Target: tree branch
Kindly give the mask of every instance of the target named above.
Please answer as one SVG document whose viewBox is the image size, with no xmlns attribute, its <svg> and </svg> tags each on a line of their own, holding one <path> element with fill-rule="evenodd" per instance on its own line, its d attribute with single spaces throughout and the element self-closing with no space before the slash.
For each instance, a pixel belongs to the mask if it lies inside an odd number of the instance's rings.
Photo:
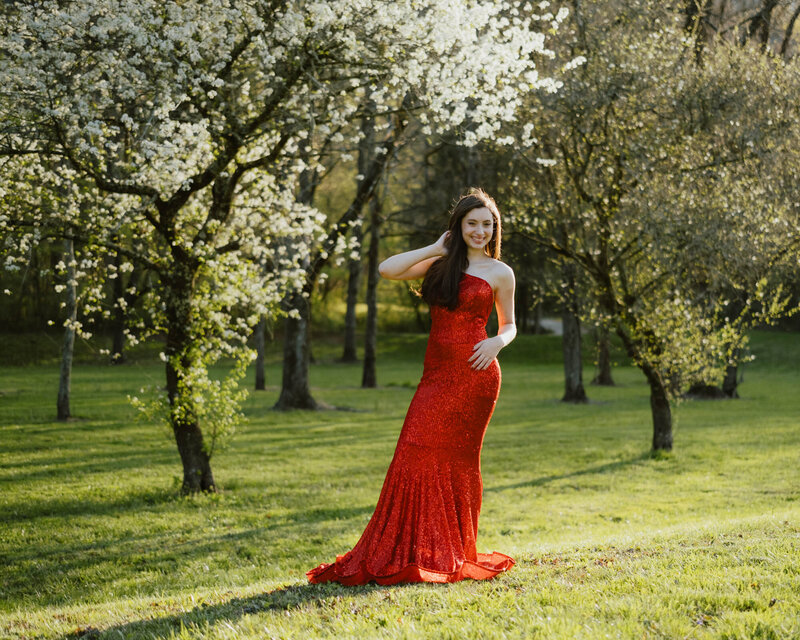
<svg viewBox="0 0 800 640">
<path fill-rule="evenodd" d="M 339 237 L 345 234 L 351 222 L 357 218 L 363 207 L 372 196 L 389 162 L 400 142 L 406 126 L 402 117 L 397 117 L 392 131 L 382 144 L 383 153 L 378 154 L 373 161 L 369 169 L 360 182 L 355 197 L 347 210 L 336 223 L 312 258 L 308 269 L 304 291 L 310 293 L 313 289 L 323 267 L 327 262 L 337 243 Z"/>
<path fill-rule="evenodd" d="M 136 252 L 121 246 L 115 242 L 109 241 L 98 241 L 97 237 L 92 237 L 76 232 L 76 231 L 84 228 L 77 223 L 66 221 L 64 222 L 71 229 L 67 230 L 59 230 L 57 229 L 47 230 L 39 237 L 46 239 L 62 239 L 71 240 L 85 244 L 92 243 L 130 258 L 136 262 L 145 265 L 157 273 L 161 273 L 163 267 Z M 19 228 L 28 227 L 41 229 L 41 226 L 29 221 L 28 220 L 8 220 L 9 225 L 13 228 Z"/>
<path fill-rule="evenodd" d="M 116 182 L 100 174 L 93 168 L 83 164 L 78 160 L 66 139 L 59 122 L 54 119 L 52 121 L 57 138 L 66 158 L 75 169 L 83 173 L 93 180 L 98 188 L 106 192 L 127 195 L 135 195 L 154 202 L 157 207 L 161 200 L 159 194 L 154 188 L 137 185 L 127 185 Z M 143 213 L 149 222 L 158 230 L 159 222 L 144 210 Z"/>
<path fill-rule="evenodd" d="M 789 43 L 792 37 L 794 28 L 796 21 L 800 15 L 800 5 L 798 5 L 791 17 L 787 26 L 780 50 L 780 55 L 785 59 L 787 56 Z"/>
</svg>

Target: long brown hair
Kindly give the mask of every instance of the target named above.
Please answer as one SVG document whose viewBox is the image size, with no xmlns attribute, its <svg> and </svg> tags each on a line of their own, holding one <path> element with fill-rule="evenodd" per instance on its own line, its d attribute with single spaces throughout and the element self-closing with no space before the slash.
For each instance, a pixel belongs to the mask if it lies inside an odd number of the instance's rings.
<svg viewBox="0 0 800 640">
<path fill-rule="evenodd" d="M 468 193 L 460 198 L 452 209 L 448 229 L 450 234 L 446 241 L 447 254 L 432 264 L 423 281 L 420 292 L 421 297 L 430 305 L 440 305 L 452 310 L 457 306 L 460 280 L 468 265 L 467 246 L 463 238 L 461 227 L 462 221 L 466 214 L 475 209 L 484 207 L 489 210 L 494 220 L 492 237 L 484 248 L 484 252 L 491 258 L 499 259 L 501 247 L 501 225 L 499 212 L 495 201 L 480 188 L 471 188 Z"/>
</svg>

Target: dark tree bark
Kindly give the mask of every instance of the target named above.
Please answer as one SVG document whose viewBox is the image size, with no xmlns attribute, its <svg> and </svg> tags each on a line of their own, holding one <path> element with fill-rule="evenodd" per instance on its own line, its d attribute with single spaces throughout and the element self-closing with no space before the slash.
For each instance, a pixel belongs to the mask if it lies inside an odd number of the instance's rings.
<svg viewBox="0 0 800 640">
<path fill-rule="evenodd" d="M 542 304 L 539 300 L 533 305 L 533 324 L 532 333 L 537 335 L 545 332 L 543 328 L 541 323 L 542 315 Z"/>
<path fill-rule="evenodd" d="M 562 343 L 565 379 L 565 392 L 561 402 L 582 403 L 589 402 L 583 385 L 582 372 L 582 358 L 580 322 L 577 313 L 577 303 L 575 285 L 575 266 L 566 262 L 563 268 L 564 281 L 567 286 L 564 303 L 562 310 L 562 324 L 563 328 Z"/>
<path fill-rule="evenodd" d="M 695 61 L 698 65 L 702 65 L 702 55 L 707 39 L 707 32 L 704 23 L 707 13 L 709 0 L 686 0 L 683 11 L 685 16 L 684 23 L 684 29 L 693 42 L 694 47 Z"/>
<path fill-rule="evenodd" d="M 367 303 L 367 315 L 365 331 L 365 345 L 362 388 L 375 388 L 377 384 L 376 362 L 377 358 L 377 287 L 379 280 L 378 264 L 381 216 L 381 204 L 377 196 L 373 196 L 369 204 L 370 214 L 370 243 L 368 252 L 367 283 L 366 299 Z"/>
<path fill-rule="evenodd" d="M 722 385 L 722 391 L 725 397 L 732 399 L 739 399 L 738 388 L 738 364 L 730 364 L 726 367 L 726 371 Z M 735 357 L 738 361 L 738 352 Z"/>
<path fill-rule="evenodd" d="M 284 326 L 284 344 L 282 389 L 278 400 L 274 407 L 277 410 L 304 409 L 315 410 L 321 408 L 311 395 L 308 378 L 310 359 L 310 352 L 308 336 L 310 304 L 306 296 L 301 292 L 294 292 L 288 302 L 290 308 L 296 310 L 298 317 L 287 317 Z"/>
<path fill-rule="evenodd" d="M 62 354 L 58 395 L 57 400 L 57 418 L 61 421 L 66 421 L 71 417 L 70 404 L 71 374 L 73 357 L 75 334 L 74 323 L 77 318 L 77 286 L 75 280 L 76 275 L 74 248 L 73 240 L 67 238 L 64 242 L 64 260 L 67 266 L 67 280 L 66 287 L 67 297 L 66 304 L 67 320 L 62 347 Z"/>
<path fill-rule="evenodd" d="M 653 451 L 671 451 L 673 444 L 671 408 L 665 385 L 655 373 L 645 366 L 644 370 L 650 386 L 650 401 L 653 423 L 653 432 L 652 447 Z"/>
<path fill-rule="evenodd" d="M 372 196 L 376 187 L 397 147 L 400 144 L 405 125 L 402 118 L 397 117 L 394 121 L 392 128 L 388 135 L 382 142 L 382 153 L 377 153 L 363 179 L 359 182 L 355 197 L 346 211 L 333 226 L 319 248 L 311 258 L 306 269 L 306 279 L 303 291 L 305 298 L 298 298 L 299 292 L 289 300 L 290 308 L 292 302 L 299 304 L 300 319 L 287 318 L 286 326 L 282 386 L 281 396 L 274 408 L 285 410 L 295 408 L 320 408 L 319 404 L 314 401 L 308 390 L 308 339 L 309 313 L 308 300 L 315 288 L 321 271 L 331 256 L 340 237 L 348 231 L 352 222 L 360 215 L 364 206 Z"/>
<path fill-rule="evenodd" d="M 120 305 L 118 301 L 124 298 L 125 291 L 124 290 L 123 275 L 120 269 L 122 262 L 122 257 L 118 252 L 114 259 L 116 277 L 113 283 L 113 309 L 112 332 L 111 364 L 120 364 L 124 363 L 125 329 L 125 310 Z"/>
<path fill-rule="evenodd" d="M 529 322 L 529 286 L 527 282 L 523 280 L 518 285 L 516 292 L 515 308 L 517 317 L 516 324 L 522 333 L 530 333 Z"/>
<path fill-rule="evenodd" d="M 763 7 L 751 19 L 747 34 L 749 39 L 756 40 L 759 44 L 762 52 L 766 52 L 769 42 L 769 38 L 772 12 L 779 0 L 764 0 Z"/>
<path fill-rule="evenodd" d="M 125 342 L 125 332 L 124 315 L 121 319 L 122 314 L 121 310 L 115 309 L 114 314 L 112 334 L 112 344 L 110 360 L 111 364 L 124 364 L 126 360 L 124 352 Z"/>
<path fill-rule="evenodd" d="M 309 409 L 314 410 L 321 408 L 311 395 L 308 376 L 311 359 L 310 332 L 310 297 L 314 284 L 307 277 L 304 290 L 296 290 L 287 295 L 284 301 L 285 308 L 294 311 L 295 317 L 287 316 L 284 323 L 284 344 L 281 393 L 278 400 L 274 406 L 275 410 Z M 299 178 L 298 202 L 312 206 L 319 179 L 317 172 L 307 170 L 302 172 Z M 309 273 L 311 261 L 307 260 L 302 267 Z"/>
<path fill-rule="evenodd" d="M 166 302 L 167 338 L 165 352 L 167 357 L 166 372 L 167 394 L 171 410 L 171 424 L 184 471 L 182 493 L 215 492 L 216 488 L 210 464 L 210 457 L 204 446 L 203 435 L 192 406 L 190 396 L 181 386 L 182 372 L 191 368 L 190 349 L 193 339 L 189 332 L 191 325 L 191 306 L 196 268 L 186 256 L 180 255 L 176 260 L 177 265 L 166 285 Z"/>
<path fill-rule="evenodd" d="M 562 311 L 562 322 L 563 328 L 562 343 L 564 362 L 565 384 L 565 391 L 562 402 L 583 403 L 588 401 L 583 384 L 582 375 L 581 341 L 580 322 L 578 318 L 566 305 Z"/>
<path fill-rule="evenodd" d="M 256 349 L 255 374 L 255 390 L 265 390 L 266 386 L 265 365 L 265 344 L 266 322 L 266 316 L 262 315 L 254 331 L 254 337 Z"/>
<path fill-rule="evenodd" d="M 787 26 L 781 46 L 780 54 L 784 59 L 788 58 L 788 50 L 798 16 L 800 16 L 800 4 L 795 10 L 792 15 Z"/>
<path fill-rule="evenodd" d="M 592 382 L 593 385 L 604 386 L 614 386 L 614 382 L 612 377 L 611 368 L 609 333 L 607 327 L 599 326 L 595 328 L 597 356 L 597 372 Z"/>
<path fill-rule="evenodd" d="M 178 425 L 172 425 L 182 463 L 184 474 L 182 485 L 182 493 L 187 494 L 203 492 L 213 493 L 217 491 L 210 464 L 210 458 L 204 449 L 202 432 L 196 420 L 190 420 Z"/>
<path fill-rule="evenodd" d="M 653 451 L 671 451 L 673 444 L 671 407 L 666 384 L 656 370 L 648 364 L 644 358 L 637 357 L 637 345 L 624 329 L 618 326 L 616 331 L 627 351 L 629 357 L 635 360 L 647 379 L 650 390 L 650 400 L 653 428 L 652 447 Z"/>
<path fill-rule="evenodd" d="M 122 256 L 118 252 L 115 258 L 117 276 L 114 280 L 113 291 L 112 345 L 110 360 L 111 364 L 122 364 L 126 360 L 124 356 L 126 317 L 141 295 L 149 290 L 147 270 L 139 267 L 135 263 L 128 279 L 126 288 L 120 267 L 122 263 Z M 121 297 L 124 307 L 118 303 Z"/>
<path fill-rule="evenodd" d="M 356 243 L 360 258 L 348 260 L 348 283 L 345 320 L 344 348 L 341 360 L 345 362 L 357 362 L 356 331 L 357 327 L 356 314 L 356 307 L 360 285 L 362 267 L 360 254 L 363 237 L 363 228 L 361 224 L 357 224 L 352 232 Z M 358 173 L 360 177 L 359 182 L 363 181 L 375 157 L 375 129 L 373 116 L 365 116 L 361 122 L 362 139 L 359 144 L 358 159 Z M 369 114 L 374 113 L 375 105 L 369 102 L 366 109 Z M 363 215 L 359 212 L 358 220 L 363 222 Z"/>
<path fill-rule="evenodd" d="M 350 258 L 348 266 L 348 282 L 345 319 L 344 336 L 344 347 L 341 362 L 355 362 L 358 360 L 356 342 L 356 332 L 357 328 L 356 307 L 358 300 L 358 294 L 360 286 L 361 272 L 362 268 L 361 259 L 354 259 Z M 362 239 L 361 227 L 359 226 L 354 230 L 359 247 L 359 252 Z"/>
</svg>

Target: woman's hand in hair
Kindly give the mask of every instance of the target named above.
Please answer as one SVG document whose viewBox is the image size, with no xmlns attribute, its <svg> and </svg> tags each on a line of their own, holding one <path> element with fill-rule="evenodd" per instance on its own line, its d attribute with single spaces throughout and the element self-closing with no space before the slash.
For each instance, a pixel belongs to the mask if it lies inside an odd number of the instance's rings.
<svg viewBox="0 0 800 640">
<path fill-rule="evenodd" d="M 449 243 L 450 232 L 449 230 L 444 232 L 434 244 L 435 249 L 443 256 L 447 255 Z"/>
</svg>

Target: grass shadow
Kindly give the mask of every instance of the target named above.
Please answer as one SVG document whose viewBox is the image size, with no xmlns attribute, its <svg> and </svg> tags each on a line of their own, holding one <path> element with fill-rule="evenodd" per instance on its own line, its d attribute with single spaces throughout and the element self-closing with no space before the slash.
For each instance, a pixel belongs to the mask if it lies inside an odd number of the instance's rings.
<svg viewBox="0 0 800 640">
<path fill-rule="evenodd" d="M 534 478 L 530 480 L 504 485 L 484 488 L 484 492 L 498 492 L 506 490 L 513 489 L 542 486 L 557 481 L 584 476 L 616 471 L 654 458 L 652 453 L 648 451 L 628 459 L 603 464 L 562 474 L 556 474 Z"/>
<path fill-rule="evenodd" d="M 85 640 L 102 637 L 135 637 L 164 638 L 171 637 L 183 627 L 206 630 L 210 627 L 222 622 L 234 623 L 245 616 L 271 611 L 286 611 L 308 605 L 318 605 L 326 600 L 344 595 L 360 595 L 393 588 L 374 584 L 352 587 L 346 587 L 332 583 L 318 585 L 314 584 L 294 585 L 247 597 L 236 598 L 215 604 L 201 603 L 193 609 L 184 613 L 152 619 L 144 619 L 102 629 L 91 627 L 80 627 L 64 637 L 70 640 Z"/>
<path fill-rule="evenodd" d="M 180 572 L 200 558 L 217 557 L 221 549 L 230 549 L 230 557 L 235 558 L 241 553 L 248 553 L 248 546 L 256 544 L 263 534 L 263 527 L 252 527 L 243 531 L 224 532 L 200 539 L 178 540 L 143 534 L 95 543 L 91 542 L 32 549 L 5 557 L 0 553 L 0 558 L 6 566 L 11 565 L 2 575 L 5 604 L 22 607 L 35 595 L 39 606 L 67 606 L 75 601 L 75 593 L 61 590 L 60 585 L 79 582 L 81 576 L 94 571 L 100 581 L 112 567 L 118 578 L 136 580 L 143 570 L 156 575 Z M 30 587 L 32 582 L 47 596 L 40 593 L 33 594 Z"/>
<path fill-rule="evenodd" d="M 4 465 L 0 473 L 0 481 L 10 481 L 21 484 L 33 483 L 42 480 L 50 480 L 57 481 L 59 477 L 70 479 L 91 474 L 116 473 L 123 477 L 127 477 L 145 468 L 165 467 L 167 475 L 175 472 L 174 457 L 171 452 L 155 454 L 150 452 L 140 453 L 129 453 L 115 450 L 114 446 L 108 446 L 104 450 L 86 454 L 78 450 L 71 450 L 67 456 L 38 457 L 28 461 L 14 462 Z"/>
<path fill-rule="evenodd" d="M 179 501 L 181 497 L 179 490 L 166 488 L 132 490 L 125 494 L 112 497 L 106 496 L 88 497 L 82 496 L 78 498 L 61 497 L 16 503 L 4 506 L 0 511 L 0 520 L 5 524 L 29 523 L 40 518 L 64 518 L 77 516 L 84 517 L 92 515 L 118 515 L 124 512 Z"/>
</svg>

